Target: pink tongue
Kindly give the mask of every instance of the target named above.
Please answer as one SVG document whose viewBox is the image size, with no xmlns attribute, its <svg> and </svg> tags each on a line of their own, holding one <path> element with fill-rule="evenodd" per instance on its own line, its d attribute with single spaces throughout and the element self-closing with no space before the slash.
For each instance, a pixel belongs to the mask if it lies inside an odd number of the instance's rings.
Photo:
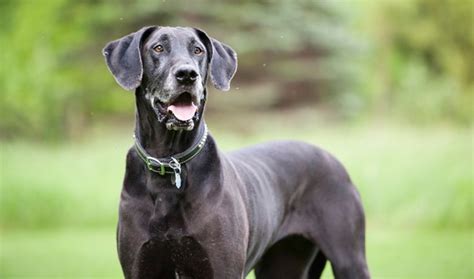
<svg viewBox="0 0 474 279">
<path fill-rule="evenodd" d="M 193 104 L 187 105 L 183 105 L 179 104 L 181 105 L 170 105 L 167 110 L 172 112 L 174 116 L 178 119 L 182 121 L 186 121 L 191 119 L 194 115 L 196 113 L 197 107 Z"/>
</svg>

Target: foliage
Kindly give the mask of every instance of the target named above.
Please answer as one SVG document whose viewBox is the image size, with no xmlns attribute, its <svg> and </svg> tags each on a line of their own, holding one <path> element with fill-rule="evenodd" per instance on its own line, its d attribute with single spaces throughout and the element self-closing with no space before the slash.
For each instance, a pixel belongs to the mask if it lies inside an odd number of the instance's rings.
<svg viewBox="0 0 474 279">
<path fill-rule="evenodd" d="M 474 7 L 471 1 L 465 0 L 448 1 L 442 5 L 434 1 L 427 0 L 407 1 L 390 1 L 381 1 L 378 5 L 367 5 L 368 17 L 365 22 L 365 28 L 373 42 L 374 49 L 371 64 L 368 68 L 370 75 L 377 75 L 372 80 L 372 88 L 371 93 L 377 109 L 383 108 L 392 110 L 408 119 L 428 123 L 451 120 L 463 123 L 471 123 L 474 86 L 474 32 L 472 23 L 474 11 Z"/>
<path fill-rule="evenodd" d="M 352 2 L 263 0 L 255 1 L 221 1 L 201 0 L 198 4 L 188 1 L 77 1 L 55 0 L 48 1 L 2 0 L 0 12 L 2 27 L 0 34 L 1 55 L 0 82 L 3 93 L 0 97 L 0 135 L 4 137 L 26 136 L 41 139 L 51 139 L 82 134 L 83 128 L 106 116 L 117 116 L 134 111 L 131 95 L 122 93 L 107 71 L 100 53 L 106 42 L 133 31 L 144 25 L 186 25 L 200 27 L 216 38 L 233 46 L 239 54 L 239 70 L 232 90 L 242 92 L 238 96 L 241 109 L 255 108 L 255 101 L 260 109 L 290 108 L 303 105 L 322 108 L 334 114 L 356 119 L 364 116 L 394 115 L 425 123 L 443 121 L 471 123 L 473 59 L 472 5 L 469 0 L 452 1 L 444 5 L 425 0 L 407 1 L 366 1 Z M 216 103 L 210 110 L 221 110 L 221 103 Z"/>
<path fill-rule="evenodd" d="M 94 82 L 93 78 L 97 71 L 92 67 L 89 53 L 85 52 L 85 42 L 91 38 L 94 25 L 108 15 L 103 13 L 94 13 L 90 5 L 85 2 L 70 2 L 65 0 L 37 1 L 2 1 L 1 17 L 5 16 L 0 38 L 0 43 L 2 47 L 2 66 L 0 70 L 0 83 L 4 87 L 0 96 L 0 131 L 9 134 L 17 133 L 30 136 L 52 138 L 65 134 L 67 125 L 77 126 L 77 121 L 81 121 L 91 99 L 88 90 L 92 87 L 97 90 L 101 83 Z"/>
</svg>

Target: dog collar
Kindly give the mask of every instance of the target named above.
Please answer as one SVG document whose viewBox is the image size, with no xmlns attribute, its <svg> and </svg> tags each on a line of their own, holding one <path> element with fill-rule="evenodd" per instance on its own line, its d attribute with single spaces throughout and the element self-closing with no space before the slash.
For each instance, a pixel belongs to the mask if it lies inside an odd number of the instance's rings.
<svg viewBox="0 0 474 279">
<path fill-rule="evenodd" d="M 174 182 L 172 178 L 173 185 L 174 183 L 178 189 L 181 187 L 181 165 L 186 163 L 195 157 L 203 148 L 207 140 L 208 134 L 208 129 L 206 124 L 204 124 L 202 129 L 202 133 L 200 141 L 199 141 L 189 148 L 183 152 L 174 155 L 167 158 L 156 158 L 149 155 L 141 145 L 138 140 L 135 136 L 135 144 L 134 146 L 137 153 L 141 159 L 145 164 L 150 171 L 157 173 L 163 176 L 167 174 L 174 174 Z"/>
</svg>

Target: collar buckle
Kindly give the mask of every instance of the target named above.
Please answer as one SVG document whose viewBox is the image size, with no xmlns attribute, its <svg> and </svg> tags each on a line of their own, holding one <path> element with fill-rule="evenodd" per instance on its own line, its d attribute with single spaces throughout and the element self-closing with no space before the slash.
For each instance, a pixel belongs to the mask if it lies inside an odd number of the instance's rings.
<svg viewBox="0 0 474 279">
<path fill-rule="evenodd" d="M 165 175 L 165 167 L 164 163 L 153 157 L 148 156 L 145 161 L 148 169 L 153 172 L 159 173 L 161 175 Z"/>
</svg>

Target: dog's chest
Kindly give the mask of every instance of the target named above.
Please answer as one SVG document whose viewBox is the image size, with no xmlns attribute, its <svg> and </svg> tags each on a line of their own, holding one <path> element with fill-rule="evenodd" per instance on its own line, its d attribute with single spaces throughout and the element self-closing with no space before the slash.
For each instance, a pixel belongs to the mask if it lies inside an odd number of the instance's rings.
<svg viewBox="0 0 474 279">
<path fill-rule="evenodd" d="M 198 274 L 209 275 L 211 271 L 211 265 L 208 253 L 195 238 L 189 236 L 185 236 L 178 239 L 167 239 L 167 246 L 169 250 L 171 260 L 174 264 L 177 272 L 182 275 L 192 275 L 196 276 Z"/>
<path fill-rule="evenodd" d="M 148 241 L 155 245 L 143 246 L 141 253 L 148 255 L 166 255 L 173 264 L 178 274 L 182 276 L 188 276 L 192 274 L 194 278 L 208 278 L 208 276 L 212 271 L 209 256 L 205 247 L 200 239 L 200 234 L 190 230 L 193 225 L 190 221 L 193 215 L 191 211 L 192 209 L 184 200 L 176 198 L 167 198 L 163 195 L 155 200 L 155 204 L 153 209 L 153 213 L 150 217 L 148 224 Z M 204 276 L 199 277 L 199 273 Z"/>
<path fill-rule="evenodd" d="M 178 193 L 174 190 L 170 191 L 164 191 L 156 193 L 153 197 L 153 204 L 150 204 L 152 214 L 148 217 L 149 231 L 151 237 L 164 238 L 173 236 L 172 239 L 179 239 L 187 235 L 187 227 L 190 225 L 188 220 L 192 220 L 193 210 L 192 205 L 182 193 Z"/>
</svg>

